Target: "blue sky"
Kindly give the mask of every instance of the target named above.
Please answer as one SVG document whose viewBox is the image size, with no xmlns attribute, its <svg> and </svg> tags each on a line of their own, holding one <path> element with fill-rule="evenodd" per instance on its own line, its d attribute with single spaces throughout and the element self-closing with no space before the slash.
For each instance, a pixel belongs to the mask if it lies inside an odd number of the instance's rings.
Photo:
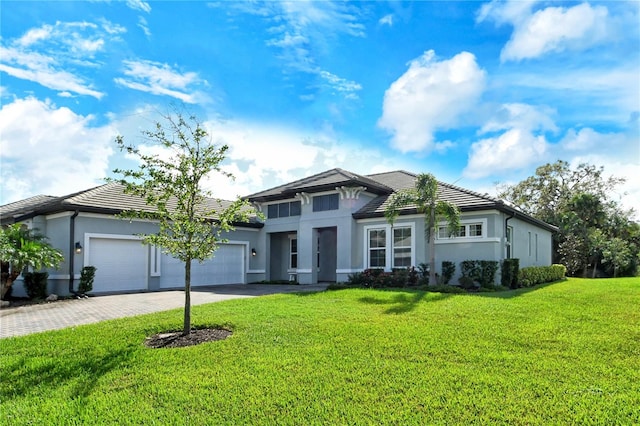
<svg viewBox="0 0 640 426">
<path fill-rule="evenodd" d="M 114 168 L 135 165 L 116 150 L 115 136 L 144 145 L 140 131 L 148 128 L 174 104 L 183 105 L 205 123 L 215 142 L 230 145 L 224 169 L 237 175 L 233 182 L 214 176 L 206 184 L 219 197 L 231 199 L 335 167 L 363 174 L 399 169 L 433 173 L 438 179 L 484 193 L 495 194 L 496 183 L 515 183 L 533 174 L 538 166 L 561 159 L 576 165 L 583 162 L 605 167 L 605 173 L 627 178 L 627 183 L 615 197 L 640 212 L 640 2 L 591 2 L 497 1 L 437 2 L 150 2 L 134 1 L 30 2 L 3 1 L 1 5 L 0 73 L 1 205 L 37 194 L 62 195 L 101 184 Z"/>
</svg>

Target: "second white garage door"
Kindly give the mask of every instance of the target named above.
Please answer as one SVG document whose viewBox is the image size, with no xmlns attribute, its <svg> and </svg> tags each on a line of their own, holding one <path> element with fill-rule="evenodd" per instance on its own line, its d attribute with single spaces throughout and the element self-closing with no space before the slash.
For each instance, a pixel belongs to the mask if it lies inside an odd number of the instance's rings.
<svg viewBox="0 0 640 426">
<path fill-rule="evenodd" d="M 115 292 L 147 289 L 148 251 L 148 246 L 143 245 L 140 240 L 134 239 L 99 238 L 90 238 L 88 264 L 97 267 L 92 292 L 98 293 L 103 292 Z"/>
<path fill-rule="evenodd" d="M 225 244 L 219 246 L 215 253 L 214 258 L 206 261 L 201 264 L 197 261 L 192 261 L 191 278 L 191 286 L 201 286 L 231 284 L 242 284 L 245 280 L 245 245 L 239 244 Z M 162 254 L 161 261 L 160 288 L 178 288 L 184 286 L 184 263 L 181 262 L 167 255 Z"/>
</svg>

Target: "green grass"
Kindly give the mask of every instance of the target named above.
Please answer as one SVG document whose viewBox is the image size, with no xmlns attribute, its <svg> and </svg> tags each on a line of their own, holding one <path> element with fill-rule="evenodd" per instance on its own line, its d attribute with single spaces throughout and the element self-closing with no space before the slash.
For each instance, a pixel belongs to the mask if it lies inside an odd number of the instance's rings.
<svg viewBox="0 0 640 426">
<path fill-rule="evenodd" d="M 181 326 L 182 312 L 178 310 L 16 338 L 0 340 L 0 424 L 277 424 L 288 425 L 397 424 L 580 424 L 640 424 L 640 279 L 570 280 L 541 287 L 510 292 L 460 295 L 408 291 L 344 290 L 310 294 L 289 294 L 225 302 L 193 307 L 194 326 L 227 325 L 235 332 L 229 339 L 181 349 L 148 349 L 142 344 L 146 336 Z"/>
</svg>

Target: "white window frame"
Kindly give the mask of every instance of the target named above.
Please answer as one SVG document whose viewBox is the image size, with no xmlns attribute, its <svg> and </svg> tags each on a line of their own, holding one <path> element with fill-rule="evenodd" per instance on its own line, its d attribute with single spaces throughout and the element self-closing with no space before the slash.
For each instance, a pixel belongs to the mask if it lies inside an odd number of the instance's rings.
<svg viewBox="0 0 640 426">
<path fill-rule="evenodd" d="M 415 267 L 416 261 L 416 241 L 415 222 L 408 222 L 406 223 L 398 223 L 393 226 L 388 224 L 368 225 L 364 227 L 363 256 L 364 269 L 372 269 L 374 268 L 383 269 L 388 272 L 394 268 L 394 253 L 393 230 L 400 228 L 410 228 L 411 232 L 411 265 Z M 372 267 L 370 261 L 370 245 L 369 233 L 373 230 L 385 230 L 385 264 L 384 268 Z"/>
<path fill-rule="evenodd" d="M 412 266 L 415 266 L 414 258 L 413 254 L 415 245 L 415 237 L 413 227 L 409 226 L 396 226 L 391 228 L 391 250 L 392 268 L 404 268 Z M 411 233 L 410 238 L 409 246 L 408 247 L 410 251 L 410 264 L 408 265 L 399 266 L 395 265 L 395 261 L 396 257 L 395 255 L 396 249 L 406 249 L 406 246 L 401 246 L 397 247 L 395 243 L 395 231 L 400 229 L 409 229 L 410 233 Z"/>
<path fill-rule="evenodd" d="M 297 246 L 298 240 L 297 235 L 289 235 L 289 266 L 288 271 L 289 273 L 297 271 L 297 264 L 294 268 L 292 264 L 292 260 L 294 253 L 296 256 L 296 263 L 300 260 L 297 258 L 298 254 Z M 294 252 L 292 247 L 294 239 L 295 241 L 296 239 L 296 251 Z"/>
<path fill-rule="evenodd" d="M 490 240 L 487 236 L 487 229 L 488 221 L 485 217 L 480 219 L 464 219 L 460 220 L 460 226 L 465 228 L 465 236 L 461 237 L 454 235 L 453 236 L 444 238 L 440 237 L 440 230 L 449 226 L 446 222 L 439 222 L 437 228 L 435 244 L 458 243 L 478 241 L 486 242 Z M 480 236 L 470 236 L 470 230 L 472 225 L 479 225 L 483 228 Z"/>
</svg>

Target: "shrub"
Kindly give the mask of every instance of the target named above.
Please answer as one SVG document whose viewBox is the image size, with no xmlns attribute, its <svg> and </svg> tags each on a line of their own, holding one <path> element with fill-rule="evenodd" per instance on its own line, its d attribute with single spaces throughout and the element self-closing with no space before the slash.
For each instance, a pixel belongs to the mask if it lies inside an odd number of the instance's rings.
<svg viewBox="0 0 640 426">
<path fill-rule="evenodd" d="M 461 288 L 469 290 L 469 289 L 473 289 L 475 288 L 475 284 L 473 278 L 464 275 L 459 278 L 459 283 Z"/>
<path fill-rule="evenodd" d="M 502 262 L 501 278 L 501 282 L 502 286 L 508 287 L 514 289 L 518 287 L 519 260 L 520 259 L 504 259 Z"/>
<path fill-rule="evenodd" d="M 449 284 L 449 283 L 453 276 L 455 272 L 456 266 L 454 262 L 447 261 L 443 261 L 442 264 L 442 284 Z"/>
<path fill-rule="evenodd" d="M 93 288 L 93 284 L 95 276 L 96 267 L 92 266 L 86 266 L 82 269 L 78 291 L 83 294 L 90 292 Z"/>
<path fill-rule="evenodd" d="M 481 270 L 479 261 L 473 260 L 467 260 L 460 263 L 461 273 L 463 277 L 467 277 L 471 278 L 473 282 L 481 282 Z"/>
<path fill-rule="evenodd" d="M 564 265 L 555 264 L 550 266 L 540 266 L 526 267 L 519 270 L 518 277 L 518 284 L 523 287 L 531 287 L 540 284 L 561 280 L 565 277 L 567 269 Z"/>
<path fill-rule="evenodd" d="M 489 261 L 483 260 L 479 261 L 480 267 L 480 283 L 481 287 L 486 287 L 491 286 L 495 284 L 495 276 L 498 269 L 498 261 Z"/>
<path fill-rule="evenodd" d="M 23 272 L 24 282 L 24 286 L 26 290 L 27 294 L 30 299 L 45 299 L 47 296 L 47 286 L 48 272 Z"/>
</svg>

